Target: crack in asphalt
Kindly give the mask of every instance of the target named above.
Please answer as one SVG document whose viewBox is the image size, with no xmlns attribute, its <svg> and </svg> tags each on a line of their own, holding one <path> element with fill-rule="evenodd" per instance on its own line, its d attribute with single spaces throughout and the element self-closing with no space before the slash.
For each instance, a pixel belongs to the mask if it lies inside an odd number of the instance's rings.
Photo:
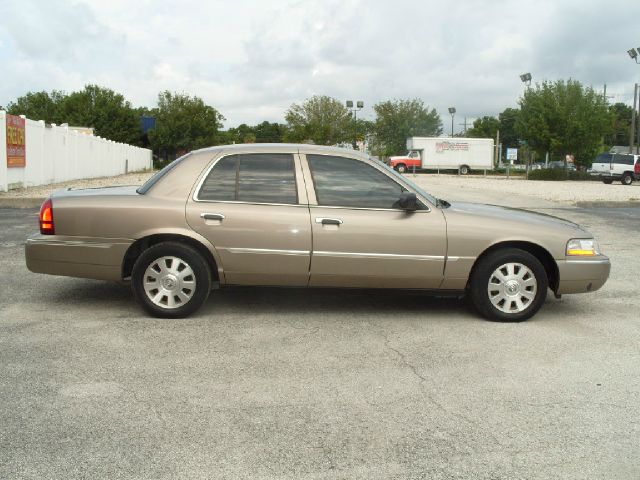
<svg viewBox="0 0 640 480">
<path fill-rule="evenodd" d="M 397 348 L 392 346 L 389 337 L 389 333 L 381 327 L 370 322 L 368 323 L 373 326 L 375 331 L 384 339 L 384 344 L 386 348 L 394 352 L 400 359 L 402 364 L 411 371 L 418 381 L 426 398 L 439 410 L 446 414 L 454 417 L 476 428 L 484 431 L 498 446 L 503 447 L 500 441 L 488 430 L 484 428 L 476 421 L 461 413 L 450 410 L 445 407 L 440 402 L 436 401 L 426 388 L 427 378 L 420 374 L 416 366 L 411 363 L 403 352 Z"/>
</svg>

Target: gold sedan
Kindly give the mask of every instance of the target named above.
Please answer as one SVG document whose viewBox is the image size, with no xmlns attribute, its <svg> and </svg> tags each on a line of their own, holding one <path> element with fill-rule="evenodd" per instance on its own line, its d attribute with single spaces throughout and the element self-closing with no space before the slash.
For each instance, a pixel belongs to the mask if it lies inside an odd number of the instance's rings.
<svg viewBox="0 0 640 480">
<path fill-rule="evenodd" d="M 544 302 L 549 288 L 557 295 L 596 291 L 607 281 L 611 264 L 591 234 L 570 221 L 522 210 L 471 203 L 449 203 L 434 197 L 384 165 L 356 151 L 306 145 L 253 145 L 216 146 L 186 154 L 153 176 L 142 186 L 58 191 L 45 201 L 40 212 L 40 233 L 30 237 L 26 244 L 26 264 L 32 272 L 131 282 L 134 294 L 146 311 L 155 316 L 177 318 L 191 314 L 204 304 L 214 286 L 241 285 L 270 285 L 304 287 L 344 287 L 418 289 L 435 292 L 466 293 L 482 316 L 497 321 L 524 321 L 536 313 Z"/>
</svg>

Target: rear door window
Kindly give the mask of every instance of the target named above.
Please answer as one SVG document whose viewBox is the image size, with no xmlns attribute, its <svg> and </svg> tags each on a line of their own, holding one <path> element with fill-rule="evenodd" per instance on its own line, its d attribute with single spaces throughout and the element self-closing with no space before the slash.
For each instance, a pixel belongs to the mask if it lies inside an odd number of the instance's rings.
<svg viewBox="0 0 640 480">
<path fill-rule="evenodd" d="M 293 154 L 268 153 L 266 154 L 244 154 L 227 156 L 218 161 L 208 174 L 199 191 L 197 199 L 208 201 L 232 201 L 252 203 L 291 204 L 297 204 L 297 192 Z"/>
</svg>

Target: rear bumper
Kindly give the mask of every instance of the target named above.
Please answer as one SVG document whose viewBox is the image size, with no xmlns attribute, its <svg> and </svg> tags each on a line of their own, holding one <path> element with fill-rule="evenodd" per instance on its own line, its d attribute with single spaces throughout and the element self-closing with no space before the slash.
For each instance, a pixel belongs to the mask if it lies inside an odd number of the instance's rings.
<svg viewBox="0 0 640 480">
<path fill-rule="evenodd" d="M 127 250 L 134 240 L 126 239 L 112 239 L 89 237 L 73 237 L 35 234 L 27 239 L 25 247 L 25 255 L 27 268 L 32 272 L 64 276 L 118 281 L 122 279 L 122 268 L 123 260 Z"/>
<path fill-rule="evenodd" d="M 599 256 L 595 258 L 575 259 L 561 260 L 557 261 L 559 273 L 559 284 L 556 294 L 562 294 L 583 293 L 595 291 L 601 288 L 605 283 L 609 276 L 611 266 L 609 258 L 605 256 Z"/>
</svg>

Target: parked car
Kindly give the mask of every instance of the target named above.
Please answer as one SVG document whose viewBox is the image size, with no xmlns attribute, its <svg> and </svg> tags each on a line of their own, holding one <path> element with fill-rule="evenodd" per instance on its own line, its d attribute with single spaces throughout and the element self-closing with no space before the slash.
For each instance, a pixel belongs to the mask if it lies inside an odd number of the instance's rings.
<svg viewBox="0 0 640 480">
<path fill-rule="evenodd" d="M 605 184 L 611 184 L 615 181 L 619 181 L 624 185 L 630 185 L 636 180 L 640 179 L 640 155 L 611 153 L 601 153 L 595 160 L 592 165 L 592 170 L 589 174 L 598 176 Z"/>
<path fill-rule="evenodd" d="M 40 232 L 26 241 L 26 263 L 31 272 L 130 282 L 135 296 L 148 313 L 161 317 L 185 317 L 203 305 L 214 285 L 274 285 L 296 287 L 349 287 L 415 289 L 468 295 L 481 315 L 498 321 L 522 321 L 534 315 L 544 302 L 549 287 L 556 295 L 596 291 L 608 278 L 610 263 L 591 234 L 574 223 L 546 215 L 502 207 L 468 203 L 451 203 L 434 197 L 392 169 L 356 151 L 317 146 L 272 144 L 221 146 L 191 152 L 167 166 L 141 186 L 57 191 L 43 203 L 40 213 Z"/>
<path fill-rule="evenodd" d="M 566 163 L 563 161 L 552 161 L 548 163 L 548 167 L 546 168 L 553 169 L 565 169 L 569 171 L 576 171 L 576 167 L 575 164 L 571 163 Z"/>
</svg>

